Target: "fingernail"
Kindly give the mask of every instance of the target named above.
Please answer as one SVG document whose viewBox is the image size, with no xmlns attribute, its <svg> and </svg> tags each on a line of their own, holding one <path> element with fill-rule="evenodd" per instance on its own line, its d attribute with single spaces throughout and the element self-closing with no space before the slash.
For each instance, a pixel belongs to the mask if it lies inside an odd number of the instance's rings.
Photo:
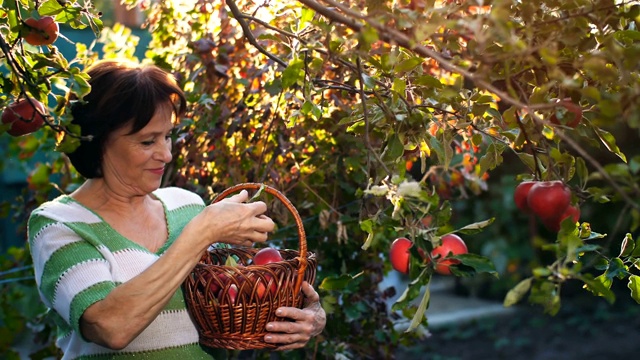
<svg viewBox="0 0 640 360">
<path fill-rule="evenodd" d="M 268 324 L 266 327 L 266 329 L 270 331 L 273 330 L 273 326 L 272 324 Z"/>
<path fill-rule="evenodd" d="M 281 310 L 277 310 L 276 313 L 277 316 L 281 316 L 283 315 L 283 311 Z"/>
<path fill-rule="evenodd" d="M 272 336 L 267 335 L 266 337 L 265 335 L 265 341 L 268 342 L 272 342 Z"/>
</svg>

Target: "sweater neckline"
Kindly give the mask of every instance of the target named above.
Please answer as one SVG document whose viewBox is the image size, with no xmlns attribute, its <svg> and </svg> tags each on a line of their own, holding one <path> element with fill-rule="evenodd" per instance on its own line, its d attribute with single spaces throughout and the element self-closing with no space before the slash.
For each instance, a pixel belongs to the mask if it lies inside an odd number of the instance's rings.
<svg viewBox="0 0 640 360">
<path fill-rule="evenodd" d="M 61 195 L 67 200 L 75 203 L 101 220 L 109 229 L 123 239 L 140 249 L 148 253 L 158 256 L 162 255 L 170 243 L 171 241 L 173 227 L 169 220 L 168 209 L 164 200 L 154 191 L 150 194 L 162 204 L 165 221 L 167 229 L 167 237 L 164 243 L 154 252 L 134 241 L 128 238 L 119 232 L 99 214 L 90 208 L 86 206 L 69 195 Z"/>
</svg>

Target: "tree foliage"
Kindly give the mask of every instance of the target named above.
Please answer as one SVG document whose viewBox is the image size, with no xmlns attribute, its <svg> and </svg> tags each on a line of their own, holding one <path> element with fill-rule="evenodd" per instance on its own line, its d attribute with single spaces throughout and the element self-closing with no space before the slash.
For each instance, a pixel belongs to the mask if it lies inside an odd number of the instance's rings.
<svg viewBox="0 0 640 360">
<path fill-rule="evenodd" d="M 190 188 L 209 200 L 224 188 L 240 182 L 264 182 L 279 188 L 291 199 L 305 219 L 309 248 L 319 254 L 319 288 L 330 320 L 324 334 L 310 345 L 308 353 L 341 354 L 350 358 L 389 358 L 400 342 L 411 342 L 419 333 L 404 333 L 394 325 L 397 316 L 411 320 L 409 330 L 429 324 L 425 315 L 434 268 L 431 262 L 423 262 L 417 250 L 413 251 L 407 289 L 379 289 L 380 280 L 390 271 L 387 249 L 394 237 L 409 236 L 421 250 L 431 251 L 445 234 L 455 232 L 471 240 L 495 229 L 517 235 L 505 244 L 488 239 L 483 245 L 468 241 L 472 254 L 457 257 L 462 263 L 451 270 L 464 280 L 479 274 L 497 275 L 491 281 L 510 281 L 503 301 L 508 307 L 526 299 L 553 315 L 561 307 L 561 290 L 568 281 L 579 281 L 588 292 L 614 302 L 613 281 L 627 282 L 630 296 L 640 302 L 638 275 L 640 208 L 640 156 L 632 145 L 640 127 L 639 97 L 640 5 L 633 1 L 555 1 L 371 0 L 338 2 L 334 0 L 190 2 L 126 0 L 145 11 L 151 39 L 145 59 L 173 72 L 188 96 L 190 107 L 175 132 L 174 161 L 164 184 Z M 2 105 L 28 94 L 49 106 L 48 127 L 35 134 L 11 140 L 10 151 L 28 158 L 37 151 L 48 155 L 31 173 L 28 208 L 59 192 L 71 192 L 79 180 L 62 153 L 77 144 L 79 132 L 68 125 L 68 91 L 82 95 L 88 91 L 83 66 L 100 57 L 90 44 L 76 44 L 77 57 L 68 60 L 53 46 L 33 48 L 20 40 L 27 14 L 51 15 L 71 28 L 92 27 L 105 43 L 103 57 L 132 56 L 130 49 L 108 39 L 133 39 L 120 27 L 104 28 L 90 3 L 49 1 L 4 3 L 0 20 L 3 57 Z M 510 203 L 515 183 L 525 179 L 560 180 L 571 188 L 572 202 L 583 209 L 579 224 L 564 221 L 558 234 L 531 225 Z M 272 242 L 288 249 L 299 245 L 286 210 L 273 201 L 269 212 L 281 225 Z M 509 268 L 520 255 L 512 255 L 503 266 L 496 249 L 528 249 L 528 259 L 517 272 Z M 595 219 L 600 204 L 613 204 L 617 221 L 609 229 Z M 478 209 L 489 203 L 487 194 L 508 198 L 498 207 Z M 390 310 L 385 303 L 396 291 L 404 293 Z M 579 123 L 573 123 L 571 108 L 579 110 Z"/>
</svg>

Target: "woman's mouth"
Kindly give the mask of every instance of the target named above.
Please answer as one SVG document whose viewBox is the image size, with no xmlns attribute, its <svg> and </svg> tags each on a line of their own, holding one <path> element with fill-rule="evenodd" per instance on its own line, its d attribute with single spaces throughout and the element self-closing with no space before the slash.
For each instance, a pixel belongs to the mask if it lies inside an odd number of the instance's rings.
<svg viewBox="0 0 640 360">
<path fill-rule="evenodd" d="M 162 168 L 152 169 L 148 170 L 151 172 L 157 175 L 163 175 L 165 169 L 164 168 L 163 166 Z"/>
</svg>

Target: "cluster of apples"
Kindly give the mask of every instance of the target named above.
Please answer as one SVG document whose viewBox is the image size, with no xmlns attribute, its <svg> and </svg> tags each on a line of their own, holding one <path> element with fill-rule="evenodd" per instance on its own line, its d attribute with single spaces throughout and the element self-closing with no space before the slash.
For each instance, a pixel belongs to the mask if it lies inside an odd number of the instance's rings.
<svg viewBox="0 0 640 360">
<path fill-rule="evenodd" d="M 571 190 L 561 181 L 556 180 L 552 181 L 524 181 L 517 185 L 514 194 L 514 201 L 518 209 L 525 213 L 534 213 L 548 229 L 555 232 L 559 232 L 562 221 L 570 217 L 574 222 L 578 222 L 580 215 L 580 210 L 578 206 L 571 204 Z"/>
<path fill-rule="evenodd" d="M 435 272 L 442 275 L 451 275 L 450 266 L 461 263 L 458 259 L 453 259 L 448 255 L 459 255 L 469 253 L 466 244 L 458 235 L 452 234 L 447 234 L 441 238 L 441 244 L 435 247 L 431 252 L 431 258 L 426 257 L 422 249 L 417 250 L 422 256 L 425 262 L 430 262 L 430 258 L 435 260 Z M 395 270 L 404 274 L 408 274 L 410 262 L 410 248 L 415 244 L 406 237 L 399 237 L 392 242 L 390 249 L 390 258 L 392 266 Z"/>
<path fill-rule="evenodd" d="M 222 272 L 217 274 L 217 279 L 212 279 L 208 281 L 209 290 L 213 297 L 221 301 L 224 294 L 223 289 L 228 286 L 228 290 L 226 293 L 229 297 L 229 303 L 235 306 L 239 290 L 238 285 L 231 281 L 232 272 Z M 276 294 L 278 287 L 276 281 L 271 273 L 266 272 L 257 276 L 255 273 L 249 273 L 248 276 L 252 277 L 256 276 L 260 278 L 257 279 L 255 293 L 258 299 L 263 299 L 269 292 L 272 296 Z M 277 249 L 268 247 L 260 250 L 255 254 L 251 262 L 247 267 L 254 265 L 264 265 L 285 260 Z M 240 280 L 239 284 L 242 284 L 243 280 Z M 243 266 L 240 263 L 236 266 Z"/>
<path fill-rule="evenodd" d="M 8 125 L 7 133 L 12 136 L 20 136 L 32 133 L 41 128 L 44 124 L 45 106 L 34 98 L 24 97 L 10 104 L 3 110 L 1 118 L 2 123 Z M 59 36 L 59 25 L 52 16 L 44 16 L 40 17 L 30 17 L 24 20 L 21 30 L 21 35 L 25 42 L 34 46 L 40 46 L 53 44 Z"/>
</svg>

